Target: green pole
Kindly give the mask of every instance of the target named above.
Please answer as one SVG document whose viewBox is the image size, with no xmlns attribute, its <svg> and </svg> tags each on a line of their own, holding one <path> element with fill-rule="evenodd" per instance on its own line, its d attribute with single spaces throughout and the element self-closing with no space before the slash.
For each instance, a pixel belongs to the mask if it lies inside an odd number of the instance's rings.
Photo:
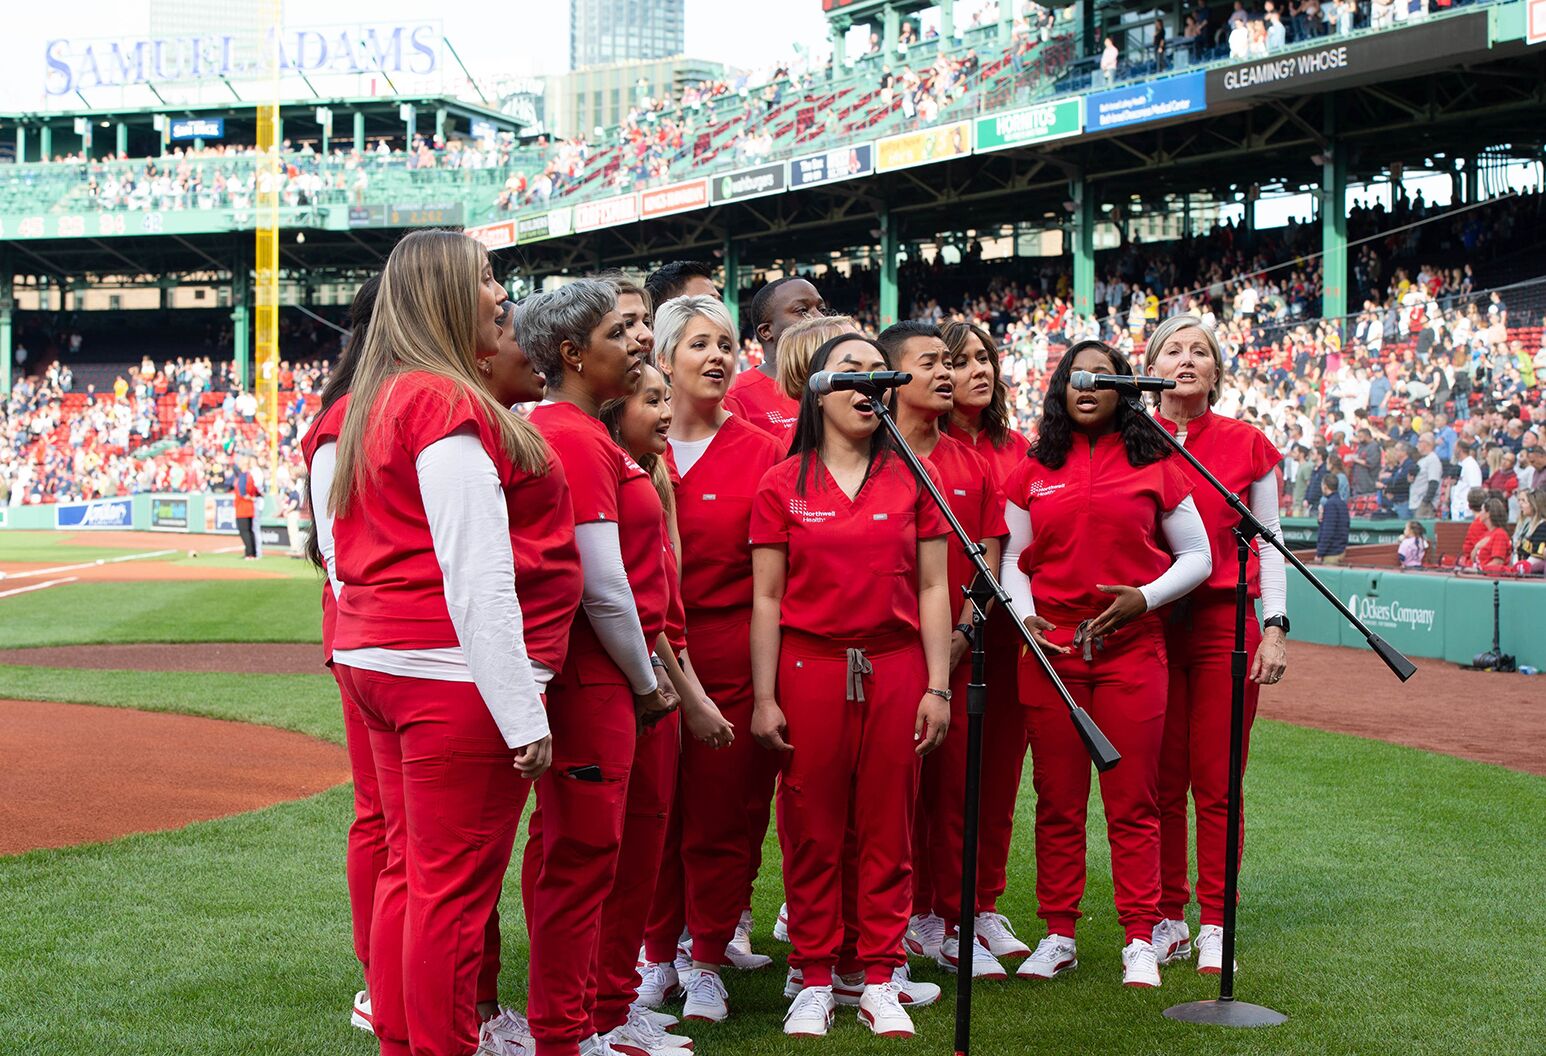
<svg viewBox="0 0 1546 1056">
<path fill-rule="evenodd" d="M 899 250 L 899 222 L 891 217 L 888 209 L 883 208 L 880 215 L 881 241 L 881 262 L 879 299 L 880 325 L 882 329 L 898 321 L 899 317 L 899 299 L 897 258 Z"/>
<path fill-rule="evenodd" d="M 20 163 L 26 162 L 27 142 L 26 129 L 24 125 L 18 124 L 16 129 L 15 148 L 17 162 Z"/>
<path fill-rule="evenodd" d="M 356 111 L 353 115 L 353 131 L 354 149 L 362 154 L 366 150 L 365 119 L 363 112 Z"/>
<path fill-rule="evenodd" d="M 53 155 L 52 148 L 52 128 L 45 124 L 42 128 L 40 134 L 40 161 L 50 161 Z"/>
<path fill-rule="evenodd" d="M 939 8 L 941 16 L 940 36 L 943 48 L 948 48 L 953 45 L 955 32 L 954 21 L 954 0 L 939 0 Z"/>
<path fill-rule="evenodd" d="M 1347 266 L 1346 164 L 1344 151 L 1336 136 L 1335 106 L 1329 97 L 1325 119 L 1326 144 L 1323 148 L 1322 183 L 1321 199 L 1323 292 L 1322 315 L 1335 320 L 1340 332 L 1348 309 Z"/>
<path fill-rule="evenodd" d="M 8 399 L 11 391 L 14 352 L 13 347 L 13 271 L 10 253 L 0 253 L 0 401 Z"/>
<path fill-rule="evenodd" d="M 1074 309 L 1077 315 L 1091 316 L 1095 314 L 1094 296 L 1095 274 L 1094 247 L 1094 230 L 1097 215 L 1095 195 L 1088 181 L 1081 179 L 1072 186 L 1075 205 L 1072 246 L 1073 265 Z"/>
<path fill-rule="evenodd" d="M 881 54 L 888 60 L 896 54 L 897 43 L 900 35 L 900 14 L 894 6 L 887 4 L 883 10 L 883 36 Z"/>
<path fill-rule="evenodd" d="M 234 354 L 237 386 L 239 390 L 247 390 L 251 381 L 252 330 L 250 311 L 251 287 L 251 275 L 244 256 L 239 254 L 232 271 L 232 311 Z"/>
<path fill-rule="evenodd" d="M 127 155 L 128 149 L 128 125 L 121 121 L 116 124 L 115 135 L 115 153 L 119 156 L 123 156 Z"/>
<path fill-rule="evenodd" d="M 731 233 L 727 229 L 723 249 L 723 262 L 725 277 L 723 299 L 732 321 L 739 346 L 740 322 L 739 289 L 739 262 L 738 247 Z"/>
</svg>

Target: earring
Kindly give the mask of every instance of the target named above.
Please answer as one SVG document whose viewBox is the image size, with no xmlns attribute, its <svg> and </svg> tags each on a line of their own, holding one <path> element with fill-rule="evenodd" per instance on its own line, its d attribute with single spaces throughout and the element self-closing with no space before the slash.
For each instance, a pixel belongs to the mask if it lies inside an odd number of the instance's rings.
<svg viewBox="0 0 1546 1056">
<path fill-rule="evenodd" d="M 487 359 L 478 361 L 477 366 L 480 372 L 487 376 L 487 375 L 491 375 L 491 362 Z"/>
<path fill-rule="evenodd" d="M 583 361 L 576 363 L 576 370 L 577 374 L 583 374 Z"/>
</svg>

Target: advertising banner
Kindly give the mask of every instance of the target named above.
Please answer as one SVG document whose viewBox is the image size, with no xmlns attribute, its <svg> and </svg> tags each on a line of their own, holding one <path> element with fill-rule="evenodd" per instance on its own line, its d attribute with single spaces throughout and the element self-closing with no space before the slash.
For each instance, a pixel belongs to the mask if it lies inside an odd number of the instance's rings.
<svg viewBox="0 0 1546 1056">
<path fill-rule="evenodd" d="M 871 175 L 874 171 L 874 144 L 866 144 L 844 147 L 795 159 L 789 165 L 789 185 L 793 189 Z"/>
<path fill-rule="evenodd" d="M 260 524 L 257 530 L 258 539 L 262 549 L 266 550 L 271 548 L 276 550 L 283 549 L 288 550 L 291 546 L 288 525 L 282 524 Z"/>
<path fill-rule="evenodd" d="M 186 141 L 196 139 L 220 139 L 224 137 L 224 118 L 198 118 L 196 119 L 176 120 L 171 123 L 169 137 L 173 141 Z"/>
<path fill-rule="evenodd" d="M 498 250 L 516 244 L 517 240 L 516 220 L 510 219 L 466 228 L 464 233 L 481 243 L 490 251 Z"/>
<path fill-rule="evenodd" d="M 1235 99 L 1304 94 L 1383 79 L 1403 69 L 1419 70 L 1460 62 L 1469 54 L 1485 52 L 1489 48 L 1488 13 L 1476 12 L 1465 15 L 1412 25 L 1405 28 L 1346 39 L 1298 51 L 1207 71 L 1206 97 L 1216 104 Z"/>
<path fill-rule="evenodd" d="M 126 529 L 132 527 L 132 499 L 128 497 L 92 500 L 84 502 L 60 503 L 55 506 L 55 528 L 98 529 Z"/>
<path fill-rule="evenodd" d="M 150 530 L 185 532 L 191 530 L 190 517 L 190 501 L 187 496 L 169 495 L 151 495 L 150 500 Z"/>
<path fill-rule="evenodd" d="M 639 218 L 639 196 L 632 192 L 627 194 L 579 204 L 573 207 L 573 231 L 584 232 L 628 223 Z"/>
<path fill-rule="evenodd" d="M 515 240 L 519 245 L 562 236 L 569 234 L 572 226 L 572 210 L 566 207 L 534 216 L 527 216 L 517 219 L 515 229 Z"/>
<path fill-rule="evenodd" d="M 1082 97 L 1073 97 L 1001 114 L 978 118 L 975 123 L 974 143 L 977 154 L 1033 143 L 1053 141 L 1078 135 L 1082 129 Z"/>
<path fill-rule="evenodd" d="M 963 121 L 948 125 L 925 129 L 881 139 L 876 144 L 877 167 L 880 173 L 937 162 L 969 154 L 972 148 L 972 123 Z"/>
<path fill-rule="evenodd" d="M 205 530 L 212 533 L 233 534 L 237 532 L 234 497 L 229 494 L 211 496 L 205 503 Z"/>
<path fill-rule="evenodd" d="M 712 185 L 712 200 L 715 205 L 730 201 L 750 199 L 780 193 L 787 188 L 786 165 L 781 162 L 738 171 L 714 178 Z"/>
<path fill-rule="evenodd" d="M 1204 111 L 1207 106 L 1207 91 L 1211 75 L 1197 72 L 1167 79 L 1089 94 L 1085 101 L 1085 125 L 1087 131 L 1097 131 L 1161 120 Z"/>
<path fill-rule="evenodd" d="M 641 211 L 644 218 L 654 218 L 703 208 L 709 204 L 708 181 L 701 178 L 641 192 Z"/>
</svg>

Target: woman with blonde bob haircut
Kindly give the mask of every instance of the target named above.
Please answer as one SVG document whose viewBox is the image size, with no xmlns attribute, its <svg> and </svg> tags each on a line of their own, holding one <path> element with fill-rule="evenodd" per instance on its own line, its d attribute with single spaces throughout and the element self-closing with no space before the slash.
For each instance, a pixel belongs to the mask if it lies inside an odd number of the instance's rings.
<svg viewBox="0 0 1546 1056">
<path fill-rule="evenodd" d="M 1221 495 L 1188 464 L 1181 462 L 1212 546 L 1212 572 L 1202 586 L 1169 608 L 1165 616 L 1169 685 L 1159 783 L 1161 898 L 1153 942 L 1160 964 L 1189 957 L 1194 947 L 1184 913 L 1193 892 L 1188 884 L 1188 792 L 1195 808 L 1197 877 L 1195 893 L 1201 912 L 1196 944 L 1198 972 L 1215 973 L 1221 970 L 1231 672 L 1238 560 L 1232 530 L 1238 519 Z M 1249 503 L 1254 515 L 1276 534 L 1279 514 L 1277 469 L 1282 455 L 1261 431 L 1249 423 L 1217 415 L 1209 408 L 1220 398 L 1224 363 L 1217 336 L 1197 315 L 1178 315 L 1163 322 L 1149 340 L 1144 359 L 1147 372 L 1177 383 L 1159 396 L 1156 418 L 1225 486 Z M 1252 665 L 1246 687 L 1246 742 L 1257 707 L 1260 685 L 1279 682 L 1286 669 L 1286 585 L 1283 558 L 1271 545 L 1258 542 L 1247 569 L 1250 596 L 1259 598 L 1265 629 L 1249 618 L 1245 638 Z"/>
<path fill-rule="evenodd" d="M 538 432 L 498 403 L 482 379 L 500 350 L 501 328 L 511 308 L 480 244 L 456 232 L 424 231 L 405 236 L 387 260 L 339 439 L 336 476 L 330 489 L 336 578 L 342 584 L 334 640 L 334 669 L 358 705 L 369 734 L 387 835 L 387 863 L 377 884 L 368 969 L 374 1028 L 383 1053 L 443 1056 L 505 1051 L 495 1023 L 480 1024 L 477 1006 L 486 950 L 497 975 L 497 956 L 486 940 L 531 782 L 547 771 L 552 754 L 543 690 L 564 663 L 569 633 L 581 596 L 580 570 L 567 479 Z"/>
<path fill-rule="evenodd" d="M 829 339 L 843 333 L 858 333 L 862 330 L 853 318 L 845 315 L 828 315 L 806 319 L 787 328 L 780 337 L 777 348 L 779 385 L 790 399 L 799 401 L 809 379 L 811 359 L 817 349 Z"/>
</svg>

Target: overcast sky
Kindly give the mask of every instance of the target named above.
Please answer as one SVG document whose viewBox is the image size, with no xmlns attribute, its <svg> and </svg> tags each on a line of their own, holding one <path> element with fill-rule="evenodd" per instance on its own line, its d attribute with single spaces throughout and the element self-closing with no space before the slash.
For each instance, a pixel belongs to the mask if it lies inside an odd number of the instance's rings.
<svg viewBox="0 0 1546 1056">
<path fill-rule="evenodd" d="M 357 22 L 388 23 L 440 18 L 447 37 L 475 76 L 482 78 L 501 74 L 526 75 L 563 72 L 568 62 L 568 3 L 563 0 L 505 0 L 497 3 L 448 0 L 429 5 L 422 0 L 326 0 L 308 3 L 288 0 L 286 24 L 289 28 Z M 112 38 L 147 34 L 150 0 L 70 0 L 61 4 L 5 0 L 5 28 L 0 34 L 0 110 L 34 110 L 42 107 L 46 44 L 55 38 Z M 763 0 L 755 4 L 729 0 L 687 0 L 687 54 L 748 69 L 793 54 L 795 44 L 818 45 L 826 35 L 820 0 Z M 94 106 L 117 105 L 117 99 L 90 99 Z M 53 109 L 64 108 L 56 99 Z"/>
</svg>

